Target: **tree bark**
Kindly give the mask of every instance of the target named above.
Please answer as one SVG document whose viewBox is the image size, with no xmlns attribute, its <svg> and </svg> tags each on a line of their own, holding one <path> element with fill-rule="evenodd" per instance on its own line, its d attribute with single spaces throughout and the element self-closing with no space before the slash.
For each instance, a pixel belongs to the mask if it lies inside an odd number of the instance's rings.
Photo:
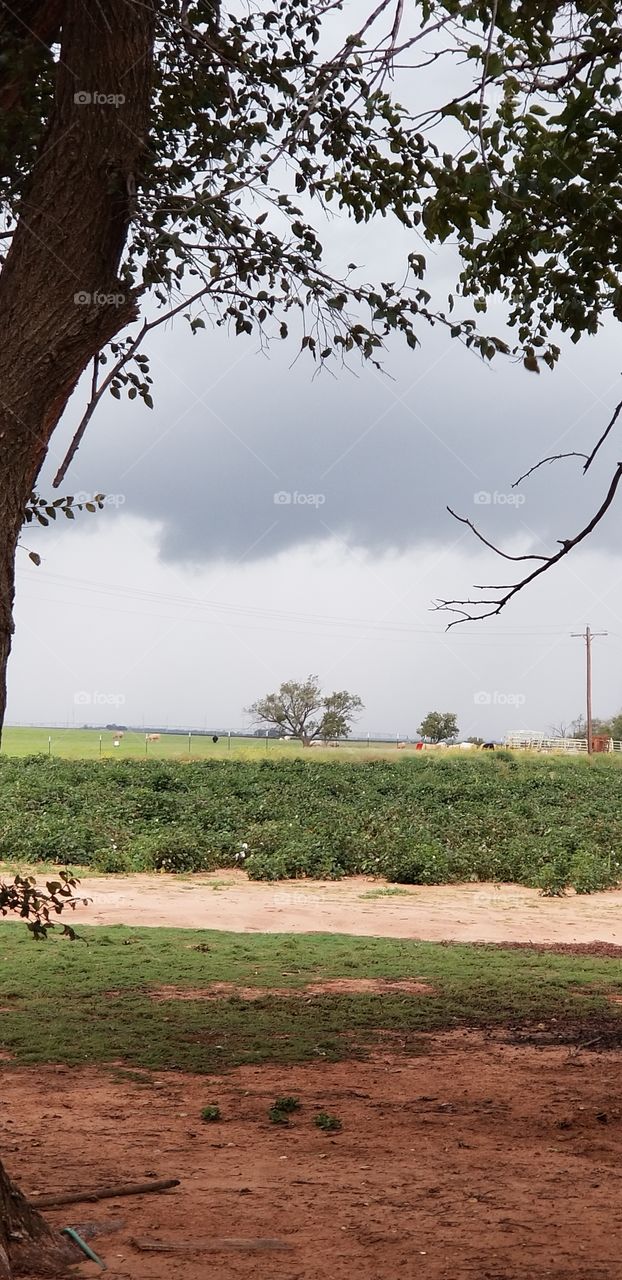
<svg viewBox="0 0 622 1280">
<path fill-rule="evenodd" d="M 154 0 L 107 0 L 94 4 L 64 0 L 61 23 L 61 50 L 57 65 L 55 100 L 37 158 L 22 198 L 19 221 L 0 276 L 0 639 L 0 733 L 6 709 L 6 669 L 13 634 L 14 560 L 26 505 L 48 450 L 51 436 L 80 377 L 95 354 L 138 315 L 137 298 L 119 278 L 119 267 L 127 239 L 148 129 L 154 34 Z"/>
<path fill-rule="evenodd" d="M 80 1261 L 79 1257 L 72 1257 L 71 1246 L 54 1233 L 40 1213 L 32 1207 L 10 1178 L 0 1162 L 0 1280 L 10 1280 L 21 1275 L 62 1275 L 71 1261 Z"/>
</svg>

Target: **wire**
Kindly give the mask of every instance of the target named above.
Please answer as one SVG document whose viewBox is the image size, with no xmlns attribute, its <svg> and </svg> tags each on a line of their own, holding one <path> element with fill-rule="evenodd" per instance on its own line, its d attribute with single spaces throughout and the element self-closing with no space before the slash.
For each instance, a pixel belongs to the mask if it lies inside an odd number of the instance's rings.
<svg viewBox="0 0 622 1280">
<path fill-rule="evenodd" d="M 18 577 L 35 580 L 41 585 L 68 585 L 84 593 L 155 604 L 172 605 L 197 611 L 207 610 L 241 619 L 249 617 L 281 623 L 304 623 L 306 629 L 311 623 L 349 628 L 363 629 L 368 633 L 433 636 L 446 636 L 444 628 L 418 627 L 402 624 L 386 623 L 376 620 L 263 608 L 232 604 L 220 601 L 203 599 L 104 583 L 94 584 L 88 580 L 52 573 L 42 575 L 40 571 L 21 571 Z M 523 640 L 529 638 L 566 637 L 566 629 L 554 629 L 498 631 L 484 639 L 513 638 Z M 168 620 L 167 616 L 114 608 L 114 612 L 125 613 L 129 616 L 140 616 Z M 68 607 L 80 606 L 82 601 L 68 601 L 57 598 L 49 602 Z M 111 606 L 98 606 L 92 603 L 89 608 L 111 610 Z M 20 594 L 21 599 L 34 599 Z M 474 641 L 480 645 L 483 637 Z"/>
</svg>

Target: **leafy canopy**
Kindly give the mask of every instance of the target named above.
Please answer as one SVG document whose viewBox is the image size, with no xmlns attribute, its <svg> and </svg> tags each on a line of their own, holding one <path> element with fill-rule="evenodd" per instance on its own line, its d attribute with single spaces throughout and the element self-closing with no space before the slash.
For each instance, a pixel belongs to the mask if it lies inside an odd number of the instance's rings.
<svg viewBox="0 0 622 1280">
<path fill-rule="evenodd" d="M 151 329 L 170 314 L 185 313 L 194 332 L 210 321 L 267 342 L 287 336 L 294 316 L 301 346 L 321 361 L 355 350 L 375 360 L 388 332 L 400 330 L 413 348 L 418 344 L 419 319 L 444 323 L 487 358 L 508 347 L 502 339 L 476 332 L 472 314 L 452 322 L 442 310 L 430 310 L 421 240 L 457 242 L 463 263 L 457 290 L 481 313 L 491 294 L 501 294 L 528 368 L 557 359 L 550 332 L 557 324 L 575 337 L 594 331 L 606 310 L 622 317 L 620 207 L 622 200 L 622 130 L 620 126 L 621 4 L 545 0 L 419 0 L 407 14 L 399 0 L 381 0 L 376 6 L 342 5 L 330 0 L 258 0 L 248 5 L 201 0 L 182 5 L 166 0 L 157 7 L 155 62 L 144 164 L 133 180 L 131 228 L 120 272 L 120 287 L 149 309 L 149 318 L 134 332 L 116 337 L 98 357 L 92 396 L 123 393 L 153 404 L 147 355 L 140 348 Z M 12 82 L 27 80 L 29 91 L 15 95 L 0 123 L 0 204 L 9 238 L 20 214 L 20 202 L 45 140 L 58 75 L 58 45 L 25 40 L 22 24 L 9 25 L 2 75 Z M 368 283 L 355 263 L 330 269 L 317 226 L 332 207 L 362 223 L 390 213 L 413 238 L 400 280 Z"/>
<path fill-rule="evenodd" d="M 346 691 L 339 691 L 328 694 L 322 693 L 317 675 L 310 675 L 305 682 L 286 681 L 282 683 L 278 691 L 267 695 L 254 703 L 246 710 L 258 722 L 275 726 L 306 743 L 318 738 L 325 740 L 347 737 L 353 720 L 363 704 L 359 697 Z"/>
<path fill-rule="evenodd" d="M 432 711 L 423 719 L 418 731 L 423 738 L 428 738 L 434 743 L 455 739 L 458 735 L 458 725 L 455 713 Z"/>
<path fill-rule="evenodd" d="M 89 404 L 53 485 L 58 488 L 96 406 L 107 393 L 153 404 L 146 342 L 155 325 L 183 313 L 194 332 L 214 323 L 267 344 L 294 332 L 300 348 L 322 363 L 354 353 L 377 362 L 386 337 L 397 330 L 415 349 L 424 323 L 440 323 L 487 359 L 512 349 L 534 373 L 558 359 L 557 332 L 594 333 L 608 312 L 622 319 L 621 265 L 622 142 L 621 111 L 622 4 L 600 0 L 433 0 L 380 0 L 376 5 L 318 0 L 183 0 L 165 0 L 156 7 L 155 54 L 145 152 L 140 171 L 127 177 L 131 225 L 119 270 L 119 292 L 144 318 L 120 330 L 95 357 Z M 64 4 L 58 3 L 50 43 L 30 39 L 18 16 L 5 15 L 0 89 L 9 84 L 0 130 L 0 211 L 4 218 L 3 243 L 9 245 L 29 183 L 42 154 L 57 95 Z M 322 242 L 320 226 L 333 209 L 361 224 L 389 214 L 404 232 L 404 269 L 395 280 L 369 281 L 357 261 L 333 263 Z M 456 287 L 436 304 L 426 287 L 425 243 L 453 242 L 460 257 Z M 516 342 L 479 330 L 490 298 L 500 297 Z M 31 520 L 54 505 L 35 496 L 28 508 Z M 60 145 L 72 146 L 70 128 Z"/>
<path fill-rule="evenodd" d="M 257 0 L 249 5 L 201 0 L 181 5 L 168 0 L 158 6 L 149 125 L 142 171 L 133 176 L 131 225 L 118 284 L 149 313 L 141 326 L 117 337 L 98 356 L 90 408 L 107 392 L 153 403 L 144 339 L 166 316 L 184 313 L 194 333 L 209 321 L 268 342 L 287 337 L 293 318 L 301 347 L 320 361 L 356 351 L 375 360 L 388 333 L 399 330 L 413 348 L 419 343 L 420 320 L 443 323 L 488 359 L 509 348 L 503 339 L 476 331 L 472 310 L 485 312 L 488 296 L 500 293 L 528 368 L 538 370 L 541 359 L 552 365 L 559 354 L 550 333 L 557 324 L 576 337 L 595 330 L 606 310 L 622 317 L 620 209 L 622 198 L 622 130 L 620 126 L 621 4 L 545 0 L 420 0 L 407 13 L 399 0 L 381 0 L 376 6 L 342 5 L 330 0 Z M 0 123 L 0 200 L 8 241 L 20 215 L 20 203 L 44 143 L 57 81 L 59 46 L 25 40 L 23 26 L 9 24 L 2 75 L 11 82 L 27 81 L 29 91 L 15 95 Z M 332 208 L 362 223 L 390 214 L 413 238 L 399 280 L 369 283 L 355 262 L 329 267 L 318 227 Z M 463 261 L 457 291 L 468 301 L 469 313 L 453 321 L 454 295 L 432 310 L 421 241 L 442 242 L 452 237 Z"/>
</svg>

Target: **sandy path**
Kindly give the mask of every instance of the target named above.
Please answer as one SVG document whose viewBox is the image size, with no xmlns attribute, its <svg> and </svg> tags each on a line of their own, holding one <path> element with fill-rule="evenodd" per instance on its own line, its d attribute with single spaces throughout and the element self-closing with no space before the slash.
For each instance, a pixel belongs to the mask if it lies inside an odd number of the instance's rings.
<svg viewBox="0 0 622 1280">
<path fill-rule="evenodd" d="M 92 900 L 87 907 L 77 907 L 76 922 L 160 926 L 267 932 L 329 932 L 431 940 L 486 941 L 581 942 L 604 941 L 622 945 L 622 890 L 560 898 L 543 898 L 537 890 L 510 885 L 411 886 L 402 896 L 369 897 L 380 888 L 378 882 L 361 877 L 341 882 L 297 881 L 274 884 L 247 881 L 243 873 L 232 871 L 183 878 L 165 875 L 143 875 L 84 878 L 80 889 Z"/>
</svg>

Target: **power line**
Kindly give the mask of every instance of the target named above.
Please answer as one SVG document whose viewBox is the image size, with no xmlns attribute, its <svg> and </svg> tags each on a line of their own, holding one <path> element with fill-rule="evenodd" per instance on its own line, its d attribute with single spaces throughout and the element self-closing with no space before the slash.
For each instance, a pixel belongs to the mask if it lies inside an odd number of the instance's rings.
<svg viewBox="0 0 622 1280">
<path fill-rule="evenodd" d="M 303 623 L 307 628 L 310 623 L 360 629 L 373 633 L 391 632 L 405 635 L 446 636 L 445 629 L 418 627 L 402 624 L 386 623 L 376 620 L 321 614 L 309 614 L 300 612 L 231 604 L 215 600 L 209 600 L 105 583 L 95 584 L 91 581 L 58 574 L 42 574 L 38 571 L 22 572 L 19 576 L 38 581 L 40 585 L 61 585 L 77 589 L 82 594 L 106 596 L 154 605 L 171 605 L 196 611 L 207 610 L 241 619 L 248 617 L 280 623 Z M 494 635 L 461 638 L 461 642 L 481 643 L 499 638 L 515 638 L 519 640 L 568 635 L 564 630 L 531 630 L 495 631 Z M 132 616 L 159 618 L 164 621 L 169 619 L 165 615 L 131 611 L 115 608 L 114 611 Z M 69 601 L 56 598 L 50 602 L 72 608 L 82 605 L 83 601 Z M 87 607 L 111 610 L 113 606 L 99 606 L 91 604 Z"/>
</svg>

